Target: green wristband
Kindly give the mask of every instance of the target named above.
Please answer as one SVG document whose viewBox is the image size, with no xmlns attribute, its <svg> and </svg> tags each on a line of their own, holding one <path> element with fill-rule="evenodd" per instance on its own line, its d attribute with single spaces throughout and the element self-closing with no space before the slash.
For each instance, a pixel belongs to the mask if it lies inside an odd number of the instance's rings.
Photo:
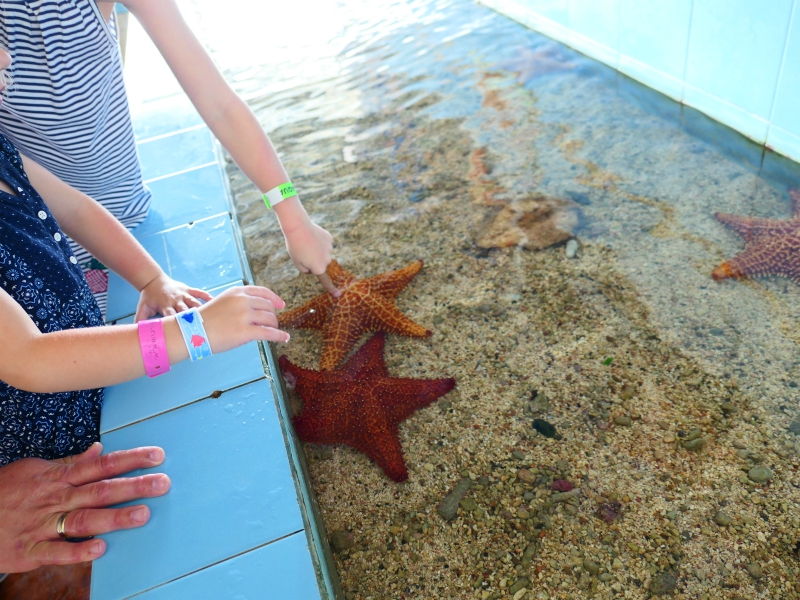
<svg viewBox="0 0 800 600">
<path fill-rule="evenodd" d="M 263 199 L 268 209 L 272 208 L 277 204 L 289 198 L 297 196 L 294 186 L 291 182 L 287 182 L 274 188 L 263 194 Z"/>
</svg>

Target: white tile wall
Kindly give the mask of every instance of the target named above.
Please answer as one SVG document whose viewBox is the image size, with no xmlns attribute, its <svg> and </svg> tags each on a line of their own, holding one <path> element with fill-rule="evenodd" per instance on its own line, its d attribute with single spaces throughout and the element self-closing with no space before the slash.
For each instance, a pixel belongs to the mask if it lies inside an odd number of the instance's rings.
<svg viewBox="0 0 800 600">
<path fill-rule="evenodd" d="M 800 162 L 800 0 L 770 0 L 766 3 L 746 0 L 563 0 L 480 0 L 485 4 L 540 32 L 603 62 L 675 99 L 699 110 L 778 152 Z"/>
</svg>

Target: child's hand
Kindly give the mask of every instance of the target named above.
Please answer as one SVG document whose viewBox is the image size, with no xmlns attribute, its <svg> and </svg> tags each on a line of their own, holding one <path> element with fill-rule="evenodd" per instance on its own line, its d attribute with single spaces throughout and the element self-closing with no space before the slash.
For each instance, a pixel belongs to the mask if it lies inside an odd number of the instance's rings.
<svg viewBox="0 0 800 600">
<path fill-rule="evenodd" d="M 142 289 L 135 317 L 135 321 L 147 319 L 157 314 L 164 316 L 170 316 L 193 307 L 199 307 L 201 303 L 198 298 L 209 302 L 213 297 L 205 291 L 189 287 L 182 283 L 174 280 L 162 273 Z"/>
<path fill-rule="evenodd" d="M 325 272 L 332 259 L 333 239 L 330 233 L 323 228 L 308 220 L 305 224 L 285 233 L 286 244 L 289 255 L 295 265 L 301 273 L 310 273 L 317 276 L 325 290 L 335 297 L 339 297 L 341 293 L 332 282 L 329 276 Z"/>
<path fill-rule="evenodd" d="M 213 352 L 218 353 L 235 348 L 251 341 L 260 340 L 278 342 L 289 342 L 290 335 L 278 328 L 278 321 L 275 311 L 285 307 L 285 302 L 269 289 L 258 286 L 245 286 L 228 289 L 199 309 L 203 319 L 205 329 Z"/>
</svg>

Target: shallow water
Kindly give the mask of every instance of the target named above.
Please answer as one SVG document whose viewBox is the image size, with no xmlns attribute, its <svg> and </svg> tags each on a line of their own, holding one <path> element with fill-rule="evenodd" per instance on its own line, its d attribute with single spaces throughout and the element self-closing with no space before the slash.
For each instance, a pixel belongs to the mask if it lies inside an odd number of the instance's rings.
<svg viewBox="0 0 800 600">
<path fill-rule="evenodd" d="M 389 271 L 422 257 L 426 267 L 398 298 L 401 310 L 435 332 L 427 341 L 389 337 L 386 361 L 393 376 L 455 377 L 459 388 L 400 427 L 410 480 L 393 484 L 366 457 L 348 449 L 307 446 L 314 483 L 328 531 L 352 531 L 355 545 L 335 554 L 347 598 L 511 598 L 510 587 L 526 578 L 524 598 L 645 597 L 671 572 L 685 598 L 795 598 L 788 581 L 796 580 L 800 518 L 797 469 L 800 439 L 787 429 L 798 420 L 800 288 L 784 277 L 714 282 L 710 272 L 743 250 L 743 240 L 713 217 L 715 212 L 785 219 L 791 215 L 788 189 L 800 186 L 800 167 L 607 68 L 480 5 L 462 1 L 295 3 L 277 13 L 258 2 L 240 2 L 234 15 L 212 0 L 183 0 L 184 11 L 237 91 L 244 95 L 273 140 L 311 217 L 335 235 L 337 261 L 361 278 Z M 276 220 L 233 164 L 229 172 L 255 278 L 295 306 L 320 293 L 313 281 L 299 276 L 288 259 Z M 434 509 L 461 476 L 475 482 L 456 520 L 444 523 Z M 299 331 L 286 351 L 292 361 L 313 369 L 319 363 L 320 337 Z M 566 478 L 584 490 L 575 502 L 549 506 L 550 483 Z M 530 427 L 534 416 L 556 425 L 561 439 L 545 439 Z M 766 487 L 749 481 L 747 471 L 759 464 L 769 467 L 775 476 Z M 610 523 L 598 517 L 597 506 L 619 500 L 624 514 Z M 708 442 L 698 453 L 686 450 L 680 439 L 696 428 Z M 730 526 L 719 526 L 711 519 L 721 509 L 734 519 Z M 568 239 L 578 240 L 577 256 L 567 259 Z M 596 561 L 601 577 L 586 571 L 584 560 Z M 535 475 L 529 483 L 518 477 L 521 467 Z"/>
</svg>

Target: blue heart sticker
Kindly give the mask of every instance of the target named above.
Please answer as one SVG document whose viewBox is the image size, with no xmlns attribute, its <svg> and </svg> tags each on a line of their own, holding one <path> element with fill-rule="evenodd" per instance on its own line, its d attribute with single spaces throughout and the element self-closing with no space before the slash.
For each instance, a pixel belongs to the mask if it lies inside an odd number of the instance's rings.
<svg viewBox="0 0 800 600">
<path fill-rule="evenodd" d="M 181 315 L 184 320 L 189 323 L 192 323 L 194 318 L 194 313 L 190 312 Z"/>
</svg>

